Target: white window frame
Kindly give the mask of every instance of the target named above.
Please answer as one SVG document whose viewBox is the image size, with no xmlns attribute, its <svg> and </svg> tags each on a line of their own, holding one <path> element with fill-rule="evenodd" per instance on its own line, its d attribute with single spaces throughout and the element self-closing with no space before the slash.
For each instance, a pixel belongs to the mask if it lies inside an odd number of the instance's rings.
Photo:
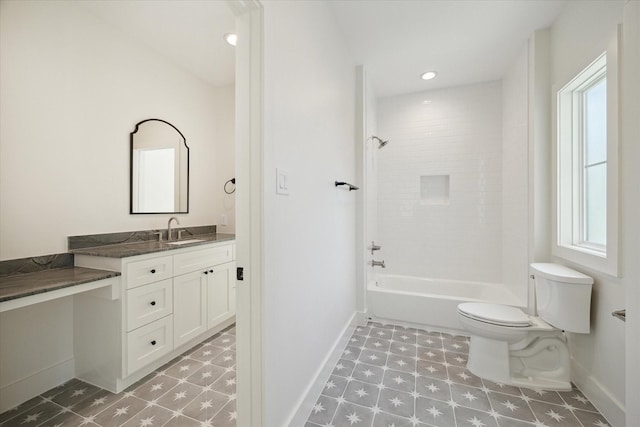
<svg viewBox="0 0 640 427">
<path fill-rule="evenodd" d="M 608 49 L 574 77 L 563 85 L 554 85 L 554 93 L 556 100 L 553 113 L 554 145 L 554 193 L 552 197 L 553 211 L 553 235 L 552 254 L 573 263 L 614 276 L 619 276 L 618 251 L 618 63 L 617 37 L 610 45 Z M 606 247 L 580 241 L 583 231 L 582 205 L 583 207 L 583 156 L 581 139 L 583 131 L 581 121 L 576 119 L 583 113 L 579 109 L 583 102 L 576 102 L 575 97 L 582 96 L 584 90 L 592 86 L 601 79 L 606 70 L 607 84 L 607 182 Z"/>
</svg>

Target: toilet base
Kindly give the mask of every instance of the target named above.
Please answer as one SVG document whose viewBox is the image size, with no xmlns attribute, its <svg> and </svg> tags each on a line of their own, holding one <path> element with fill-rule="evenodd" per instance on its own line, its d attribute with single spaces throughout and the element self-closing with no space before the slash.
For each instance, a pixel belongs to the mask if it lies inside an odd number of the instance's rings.
<svg viewBox="0 0 640 427">
<path fill-rule="evenodd" d="M 496 340 L 475 335 L 471 337 L 467 367 L 473 374 L 500 384 L 539 389 L 563 391 L 571 390 L 569 353 L 564 334 L 558 331 L 556 335 L 528 338 L 529 342 L 510 345 L 505 341 Z"/>
</svg>

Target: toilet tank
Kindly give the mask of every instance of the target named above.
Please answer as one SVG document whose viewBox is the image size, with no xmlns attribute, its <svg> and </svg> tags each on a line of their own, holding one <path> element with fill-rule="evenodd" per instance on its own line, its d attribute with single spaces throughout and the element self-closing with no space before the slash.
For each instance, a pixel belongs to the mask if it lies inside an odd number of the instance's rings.
<svg viewBox="0 0 640 427">
<path fill-rule="evenodd" d="M 593 278 L 564 266 L 552 263 L 532 263 L 529 267 L 534 277 L 537 309 L 538 316 L 556 328 L 571 332 L 590 333 L 590 305 Z"/>
</svg>

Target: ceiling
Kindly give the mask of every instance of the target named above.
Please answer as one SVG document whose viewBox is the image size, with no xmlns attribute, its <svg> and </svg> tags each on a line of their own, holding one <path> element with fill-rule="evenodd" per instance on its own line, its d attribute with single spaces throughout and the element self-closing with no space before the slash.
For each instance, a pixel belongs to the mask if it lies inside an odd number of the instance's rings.
<svg viewBox="0 0 640 427">
<path fill-rule="evenodd" d="M 86 0 L 72 2 L 106 23 L 127 34 L 133 39 L 162 55 L 172 62 L 182 67 L 215 87 L 233 84 L 235 80 L 235 49 L 224 41 L 223 34 L 235 32 L 235 18 L 225 1 L 213 0 L 135 0 L 119 1 Z"/>
<path fill-rule="evenodd" d="M 500 79 L 536 29 L 548 27 L 566 4 L 566 0 L 328 0 L 327 4 L 334 15 L 347 45 L 358 64 L 364 64 L 377 97 Z M 226 2 L 218 0 L 138 0 L 118 1 L 87 0 L 74 3 L 193 73 L 214 86 L 230 85 L 234 83 L 235 51 L 223 39 L 223 34 L 234 31 L 234 17 Z M 422 81 L 419 74 L 429 70 L 438 71 L 438 77 L 430 81 Z"/>
<path fill-rule="evenodd" d="M 528 39 L 535 30 L 549 27 L 567 3 L 562 0 L 386 0 L 364 1 L 333 0 L 328 3 L 337 20 L 357 63 L 364 65 L 377 97 L 501 79 L 508 67 L 525 46 Z M 439 74 L 434 80 L 425 81 L 419 78 L 422 73 L 433 69 Z"/>
</svg>

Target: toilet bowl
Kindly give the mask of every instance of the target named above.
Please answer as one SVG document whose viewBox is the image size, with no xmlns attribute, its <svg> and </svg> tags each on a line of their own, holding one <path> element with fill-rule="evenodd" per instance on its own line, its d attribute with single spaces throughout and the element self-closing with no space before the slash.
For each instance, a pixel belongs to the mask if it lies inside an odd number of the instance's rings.
<svg viewBox="0 0 640 427">
<path fill-rule="evenodd" d="M 467 368 L 477 376 L 502 384 L 552 390 L 570 390 L 570 360 L 566 337 L 563 330 L 587 334 L 589 330 L 590 296 L 593 279 L 578 272 L 556 264 L 531 264 L 535 285 L 538 316 L 526 314 L 521 308 L 489 303 L 463 303 L 458 306 L 458 317 L 470 336 L 469 354 Z"/>
</svg>

